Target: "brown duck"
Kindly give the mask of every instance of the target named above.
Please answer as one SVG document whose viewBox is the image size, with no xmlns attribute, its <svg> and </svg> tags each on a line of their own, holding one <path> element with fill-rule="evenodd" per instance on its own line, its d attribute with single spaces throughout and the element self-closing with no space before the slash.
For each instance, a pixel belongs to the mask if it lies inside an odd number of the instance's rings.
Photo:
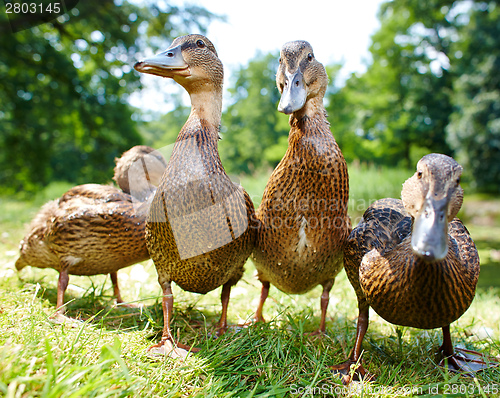
<svg viewBox="0 0 500 398">
<path fill-rule="evenodd" d="M 212 43 L 203 35 L 188 35 L 175 39 L 168 49 L 156 56 L 137 63 L 134 68 L 140 72 L 171 78 L 186 89 L 190 96 L 192 108 L 188 119 L 178 135 L 166 170 L 152 202 L 146 226 L 146 239 L 149 251 L 157 269 L 159 282 L 163 291 L 164 328 L 161 341 L 150 348 L 159 353 L 167 353 L 174 342 L 170 329 L 173 306 L 171 283 L 175 282 L 186 291 L 203 294 L 223 286 L 221 295 L 222 311 L 217 333 L 223 333 L 227 326 L 227 309 L 231 287 L 242 277 L 245 263 L 253 248 L 255 233 L 254 209 L 251 199 L 241 186 L 234 184 L 225 173 L 218 152 L 219 128 L 221 117 L 223 74 L 223 66 Z M 184 345 L 177 344 L 182 348 L 190 348 Z"/>
<path fill-rule="evenodd" d="M 323 286 L 323 293 L 321 297 L 321 320 L 318 332 L 325 332 L 325 321 L 330 292 L 337 274 L 341 271 L 343 264 L 343 247 L 351 229 L 350 219 L 347 214 L 348 198 L 348 174 L 345 160 L 330 130 L 323 104 L 323 98 L 327 87 L 328 79 L 325 68 L 315 59 L 311 45 L 303 40 L 286 43 L 282 48 L 276 82 L 282 97 L 277 110 L 290 115 L 290 130 L 287 151 L 269 179 L 256 215 L 261 222 L 252 258 L 258 271 L 258 277 L 262 284 L 261 298 L 255 317 L 258 322 L 263 320 L 262 311 L 271 283 L 283 292 L 297 294 L 305 293 L 319 284 Z"/>
<path fill-rule="evenodd" d="M 472 371 L 483 368 L 485 364 L 478 353 L 466 350 L 453 349 L 449 325 L 460 317 L 470 305 L 474 297 L 479 273 L 479 259 L 477 250 L 466 228 L 456 216 L 462 205 L 463 191 L 459 184 L 462 168 L 456 161 L 446 155 L 432 154 L 423 157 L 418 163 L 416 173 L 403 184 L 402 200 L 384 199 L 375 202 L 366 210 L 361 221 L 349 236 L 345 252 L 345 270 L 357 295 L 359 311 L 355 344 L 348 361 L 332 368 L 342 373 L 346 384 L 350 381 L 349 368 L 360 360 L 362 341 L 368 327 L 369 306 L 373 308 L 380 316 L 392 324 L 424 329 L 443 328 L 443 344 L 440 348 L 446 358 L 450 369 Z M 373 377 L 360 365 L 355 376 Z"/>
<path fill-rule="evenodd" d="M 117 277 L 118 270 L 149 258 L 144 236 L 147 210 L 147 202 L 140 202 L 153 192 L 166 165 L 164 159 L 151 148 L 143 146 L 137 146 L 124 153 L 117 161 L 114 178 L 121 186 L 124 191 L 110 185 L 88 184 L 73 187 L 60 198 L 46 203 L 31 222 L 28 233 L 20 243 L 20 256 L 16 263 L 16 268 L 20 270 L 28 265 L 39 268 L 53 268 L 59 272 L 57 296 L 57 313 L 61 316 L 64 312 L 64 294 L 69 281 L 69 275 L 83 275 L 110 274 L 117 302 L 122 303 Z M 148 169 L 147 179 L 143 181 L 144 174 L 128 173 L 136 167 L 138 161 L 147 163 Z M 134 198 L 126 192 L 130 192 L 130 187 L 139 194 L 139 198 Z"/>
</svg>

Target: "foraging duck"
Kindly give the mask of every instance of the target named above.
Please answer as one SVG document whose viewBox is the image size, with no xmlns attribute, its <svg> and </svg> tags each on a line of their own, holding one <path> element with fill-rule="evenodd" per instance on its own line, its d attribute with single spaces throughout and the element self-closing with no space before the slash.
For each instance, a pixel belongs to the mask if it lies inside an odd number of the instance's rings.
<svg viewBox="0 0 500 398">
<path fill-rule="evenodd" d="M 440 349 L 446 358 L 451 370 L 477 370 L 485 366 L 479 354 L 467 350 L 453 349 L 449 325 L 460 317 L 469 307 L 474 297 L 479 273 L 479 259 L 477 250 L 466 228 L 456 216 L 462 205 L 463 191 L 459 184 L 462 168 L 453 158 L 441 154 L 428 154 L 417 163 L 417 172 L 402 185 L 402 200 L 384 199 L 374 202 L 365 212 L 361 221 L 349 236 L 345 252 L 345 270 L 357 295 L 359 311 L 355 344 L 347 362 L 331 367 L 342 374 L 346 384 L 350 381 L 349 370 L 351 365 L 357 363 L 360 358 L 363 339 L 368 327 L 369 307 L 373 308 L 381 317 L 392 324 L 423 329 L 443 328 L 443 344 Z M 374 377 L 359 365 L 356 376 Z"/>
<path fill-rule="evenodd" d="M 299 294 L 305 293 L 319 284 L 323 286 L 321 301 L 321 321 L 317 333 L 324 333 L 329 294 L 337 274 L 341 271 L 343 264 L 343 247 L 351 229 L 350 219 L 347 214 L 349 186 L 346 162 L 330 130 L 322 100 L 329 82 L 324 66 L 314 58 L 312 46 L 304 40 L 285 43 L 281 51 L 276 81 L 281 95 L 278 110 L 290 116 L 290 129 L 287 152 L 273 172 L 264 190 L 262 201 L 256 212 L 257 218 L 261 221 L 252 258 L 258 272 L 258 278 L 262 283 L 261 297 L 255 316 L 255 321 L 263 321 L 262 311 L 271 283 L 285 293 Z"/>
<path fill-rule="evenodd" d="M 156 353 L 166 354 L 178 348 L 191 349 L 186 345 L 175 343 L 170 330 L 170 324 L 173 308 L 172 281 L 188 292 L 204 294 L 222 285 L 221 301 L 222 311 L 218 327 L 218 334 L 224 333 L 227 327 L 227 309 L 231 287 L 242 277 L 245 262 L 253 249 L 255 234 L 254 206 L 249 196 L 242 187 L 233 183 L 226 174 L 218 154 L 219 127 L 221 119 L 223 74 L 223 66 L 211 41 L 201 35 L 187 35 L 175 39 L 167 50 L 153 57 L 135 64 L 134 68 L 140 72 L 171 78 L 185 89 L 190 96 L 192 109 L 188 119 L 177 137 L 171 156 L 159 187 L 153 199 L 146 226 L 146 239 L 149 251 L 157 269 L 159 283 L 163 292 L 163 302 L 164 326 L 161 341 L 149 348 Z"/>
<path fill-rule="evenodd" d="M 28 233 L 20 243 L 20 256 L 16 262 L 16 267 L 18 271 L 28 265 L 39 268 L 53 268 L 59 272 L 57 295 L 57 315 L 64 315 L 64 294 L 68 285 L 70 275 L 83 275 L 110 274 L 117 303 L 123 303 L 118 284 L 117 274 L 118 270 L 149 258 L 144 236 L 147 210 L 147 204 L 111 185 L 86 184 L 71 188 L 60 198 L 46 203 L 31 222 Z M 137 146 L 124 153 L 122 157 L 117 160 L 114 179 L 127 191 L 134 190 L 144 199 L 153 192 L 166 165 L 161 155 L 154 153 L 151 147 Z M 146 162 L 148 174 L 133 172 L 139 160 L 142 169 L 142 162 Z"/>
</svg>

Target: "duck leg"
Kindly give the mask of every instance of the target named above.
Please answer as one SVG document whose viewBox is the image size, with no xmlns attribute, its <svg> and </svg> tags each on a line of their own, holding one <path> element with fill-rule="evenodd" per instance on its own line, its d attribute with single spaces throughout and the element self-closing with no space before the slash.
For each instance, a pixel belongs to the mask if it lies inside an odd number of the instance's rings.
<svg viewBox="0 0 500 398">
<path fill-rule="evenodd" d="M 64 299 L 64 295 L 69 283 L 69 276 L 67 270 L 67 268 L 63 267 L 59 274 L 58 282 L 57 295 L 56 311 L 50 318 L 52 322 L 59 324 L 64 324 L 70 327 L 80 327 L 81 325 L 77 320 L 66 316 L 65 314 Z"/>
<path fill-rule="evenodd" d="M 162 337 L 159 343 L 155 344 L 148 348 L 148 350 L 155 354 L 165 355 L 169 355 L 173 357 L 187 357 L 188 351 L 195 352 L 199 351 L 199 349 L 190 347 L 186 345 L 175 342 L 171 333 L 170 322 L 172 317 L 174 300 L 171 287 L 171 282 L 161 283 L 163 293 L 162 302 L 164 324 L 162 333 Z"/>
<path fill-rule="evenodd" d="M 270 287 L 270 282 L 265 281 L 261 281 L 262 285 L 260 299 L 257 310 L 254 317 L 254 321 L 257 322 L 265 322 L 265 321 L 262 314 L 263 312 L 263 307 L 266 300 L 268 296 Z"/>
<path fill-rule="evenodd" d="M 362 349 L 362 342 L 368 328 L 369 322 L 369 306 L 365 303 L 359 303 L 359 314 L 358 316 L 355 343 L 348 360 L 340 364 L 329 367 L 336 373 L 340 373 L 344 384 L 349 384 L 352 379 L 357 380 L 362 379 L 373 380 L 375 377 L 365 370 L 361 364 L 358 365 L 353 375 L 351 375 L 351 365 L 356 365 L 360 360 Z"/>
<path fill-rule="evenodd" d="M 231 283 L 227 282 L 229 283 L 224 284 L 222 289 L 221 296 L 221 302 L 222 306 L 221 317 L 218 324 L 216 334 L 220 337 L 226 332 L 227 328 L 227 313 L 230 296 L 231 287 Z"/>
<path fill-rule="evenodd" d="M 309 335 L 313 336 L 316 335 L 321 335 L 325 334 L 326 326 L 326 318 L 327 310 L 329 303 L 329 298 L 331 289 L 334 283 L 334 279 L 323 284 L 323 290 L 320 301 L 321 313 L 321 317 L 319 329 Z"/>
<path fill-rule="evenodd" d="M 64 304 L 64 295 L 69 283 L 69 277 L 68 273 L 66 269 L 62 269 L 59 274 L 57 293 L 57 295 L 56 312 L 59 314 L 64 315 L 65 311 Z"/>
<path fill-rule="evenodd" d="M 480 371 L 489 368 L 499 366 L 498 359 L 486 356 L 478 352 L 459 348 L 454 349 L 451 338 L 450 328 L 449 325 L 442 328 L 443 334 L 443 343 L 440 349 L 444 356 L 443 360 L 438 365 L 443 366 L 447 365 L 448 369 L 453 372 L 466 372 L 472 377 L 473 377 L 472 373 Z"/>
<path fill-rule="evenodd" d="M 116 301 L 117 304 L 120 304 L 121 307 L 133 308 L 137 308 L 141 306 L 140 305 L 129 303 L 125 304 L 121 296 L 118 280 L 117 272 L 111 272 L 110 274 L 111 282 L 112 280 L 114 294 Z"/>
<path fill-rule="evenodd" d="M 118 304 L 122 304 L 123 302 L 120 291 L 118 281 L 117 272 L 111 272 L 110 275 L 111 280 L 113 285 L 114 295 Z"/>
</svg>

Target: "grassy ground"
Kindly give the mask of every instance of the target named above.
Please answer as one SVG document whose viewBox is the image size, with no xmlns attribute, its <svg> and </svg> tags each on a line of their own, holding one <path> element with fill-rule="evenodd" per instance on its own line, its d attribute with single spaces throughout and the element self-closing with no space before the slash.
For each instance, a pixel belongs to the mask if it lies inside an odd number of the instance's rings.
<svg viewBox="0 0 500 398">
<path fill-rule="evenodd" d="M 302 296 L 289 296 L 272 287 L 264 314 L 268 322 L 241 329 L 235 328 L 217 340 L 212 337 L 220 309 L 219 290 L 203 296 L 187 293 L 174 286 L 175 316 L 172 325 L 181 342 L 201 347 L 201 351 L 184 361 L 151 357 L 145 349 L 160 337 L 162 323 L 160 292 L 153 263 L 147 261 L 119 272 L 124 299 L 145 304 L 141 310 L 113 306 L 110 277 L 71 277 L 67 295 L 68 315 L 83 320 L 75 327 L 54 324 L 49 320 L 56 302 L 57 272 L 27 267 L 18 275 L 13 267 L 18 254 L 17 246 L 24 233 L 24 227 L 43 202 L 64 192 L 66 184 L 55 184 L 29 201 L 0 198 L 0 383 L 0 397 L 123 397 L 198 396 L 202 397 L 335 396 L 393 397 L 398 396 L 500 396 L 500 370 L 488 370 L 472 378 L 454 375 L 434 366 L 439 359 L 435 354 L 441 342 L 441 331 L 435 330 L 426 331 L 392 326 L 373 313 L 364 345 L 363 361 L 366 368 L 378 376 L 375 382 L 362 384 L 354 383 L 347 390 L 326 366 L 344 361 L 352 347 L 357 313 L 355 294 L 342 271 L 331 293 L 326 337 L 315 338 L 304 335 L 318 327 L 320 287 Z M 500 199 L 468 197 L 461 214 L 478 246 L 482 263 L 481 277 L 475 300 L 465 315 L 452 325 L 452 336 L 456 344 L 494 355 L 500 353 Z M 400 184 L 412 173 L 404 170 L 376 170 L 351 168 L 351 187 L 350 209 L 353 220 L 357 219 L 369 202 L 381 196 L 399 196 Z M 229 313 L 230 324 L 242 323 L 251 317 L 258 301 L 260 287 L 254 276 L 253 266 L 249 260 L 244 277 L 232 291 Z M 258 203 L 265 183 L 265 178 L 241 181 Z"/>
</svg>

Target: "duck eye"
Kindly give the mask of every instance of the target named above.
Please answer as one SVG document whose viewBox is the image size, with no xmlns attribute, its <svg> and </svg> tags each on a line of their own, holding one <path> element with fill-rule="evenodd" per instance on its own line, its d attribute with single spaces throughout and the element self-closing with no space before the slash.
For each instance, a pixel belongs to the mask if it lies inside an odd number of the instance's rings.
<svg viewBox="0 0 500 398">
<path fill-rule="evenodd" d="M 283 63 L 282 62 L 282 58 L 280 57 L 278 61 L 279 61 L 279 64 Z"/>
<path fill-rule="evenodd" d="M 458 177 L 456 183 L 457 183 L 457 187 L 460 183 L 460 177 Z"/>
<path fill-rule="evenodd" d="M 203 48 L 205 47 L 205 43 L 200 39 L 196 41 L 196 43 L 199 48 Z"/>
<path fill-rule="evenodd" d="M 309 53 L 307 57 L 308 59 L 308 61 L 312 61 L 313 57 L 313 54 L 311 53 Z"/>
<path fill-rule="evenodd" d="M 423 173 L 422 171 L 418 171 L 417 173 L 417 177 L 420 179 L 422 177 Z"/>
</svg>

